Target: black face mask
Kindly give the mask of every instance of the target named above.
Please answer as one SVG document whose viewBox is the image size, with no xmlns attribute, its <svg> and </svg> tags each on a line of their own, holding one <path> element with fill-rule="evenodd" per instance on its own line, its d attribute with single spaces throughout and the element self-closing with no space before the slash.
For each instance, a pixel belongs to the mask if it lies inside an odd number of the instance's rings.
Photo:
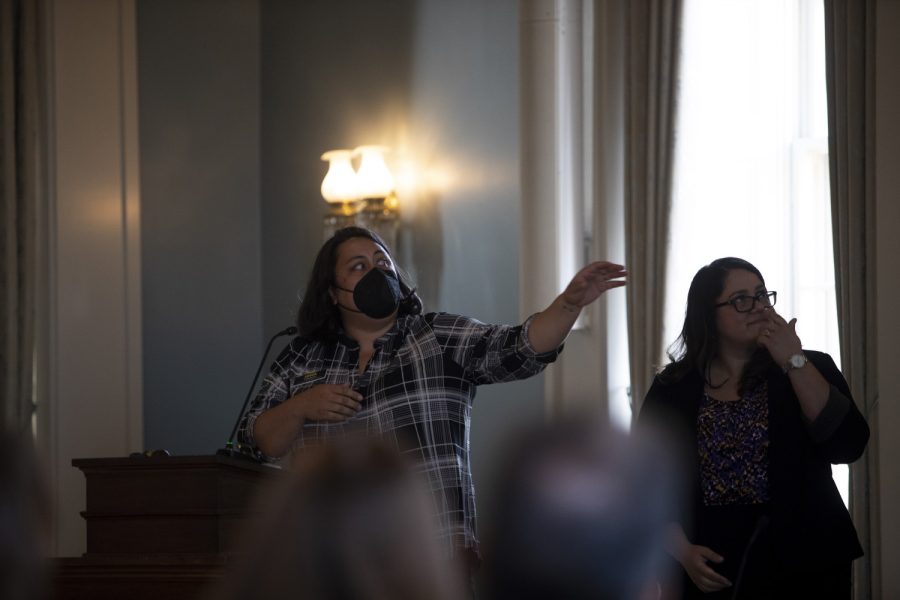
<svg viewBox="0 0 900 600">
<path fill-rule="evenodd" d="M 334 286 L 338 289 L 352 293 L 354 302 L 359 310 L 355 310 L 342 305 L 345 309 L 355 312 L 360 312 L 374 319 L 380 319 L 390 316 L 398 307 L 403 296 L 398 278 L 395 273 L 377 268 L 373 268 L 360 279 L 353 290 Z"/>
</svg>

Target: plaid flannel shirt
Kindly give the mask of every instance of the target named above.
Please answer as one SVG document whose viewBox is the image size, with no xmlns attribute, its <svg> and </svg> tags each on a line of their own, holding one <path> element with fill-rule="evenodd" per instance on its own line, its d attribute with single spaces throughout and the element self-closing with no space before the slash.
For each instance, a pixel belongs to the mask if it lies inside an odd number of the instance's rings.
<svg viewBox="0 0 900 600">
<path fill-rule="evenodd" d="M 562 348 L 538 354 L 528 342 L 528 328 L 533 317 L 518 326 L 485 324 L 470 318 L 443 313 L 399 316 L 393 328 L 375 341 L 373 354 L 363 373 L 358 373 L 359 344 L 341 333 L 334 342 L 324 343 L 298 337 L 278 356 L 241 424 L 238 440 L 255 447 L 253 433 L 255 421 L 261 413 L 318 384 L 348 384 L 363 395 L 362 410 L 340 423 L 307 421 L 293 445 L 294 451 L 360 430 L 384 439 L 410 458 L 427 482 L 439 526 L 439 534 L 449 557 L 462 548 L 477 549 L 475 496 L 469 457 L 471 411 L 477 385 L 523 379 L 537 374 L 555 360 Z"/>
</svg>

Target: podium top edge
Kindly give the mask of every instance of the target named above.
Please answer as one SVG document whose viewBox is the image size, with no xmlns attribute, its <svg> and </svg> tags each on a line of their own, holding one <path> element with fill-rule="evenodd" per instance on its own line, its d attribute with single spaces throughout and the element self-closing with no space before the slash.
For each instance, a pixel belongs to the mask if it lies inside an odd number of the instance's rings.
<svg viewBox="0 0 900 600">
<path fill-rule="evenodd" d="M 144 456 L 132 457 L 117 457 L 77 458 L 72 460 L 72 465 L 82 470 L 89 469 L 118 468 L 138 469 L 143 468 L 208 468 L 218 466 L 234 467 L 254 471 L 278 471 L 282 469 L 276 464 L 262 463 L 240 458 L 218 455 L 169 456 L 148 457 Z"/>
</svg>

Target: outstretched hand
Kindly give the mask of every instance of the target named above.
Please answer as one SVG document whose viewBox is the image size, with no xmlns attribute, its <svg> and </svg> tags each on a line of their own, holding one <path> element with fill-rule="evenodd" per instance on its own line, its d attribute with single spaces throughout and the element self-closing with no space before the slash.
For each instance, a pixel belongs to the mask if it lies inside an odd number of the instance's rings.
<svg viewBox="0 0 900 600">
<path fill-rule="evenodd" d="M 627 273 L 625 266 L 605 261 L 596 261 L 583 268 L 575 275 L 562 294 L 563 301 L 573 306 L 580 308 L 588 305 L 609 289 L 624 286 Z"/>
<path fill-rule="evenodd" d="M 563 293 L 558 296 L 548 308 L 535 315 L 528 331 L 529 342 L 537 353 L 547 352 L 560 346 L 568 335 L 582 308 L 595 300 L 607 290 L 625 285 L 624 278 L 626 274 L 625 268 L 621 265 L 604 261 L 598 261 L 587 265 L 575 275 Z"/>
</svg>

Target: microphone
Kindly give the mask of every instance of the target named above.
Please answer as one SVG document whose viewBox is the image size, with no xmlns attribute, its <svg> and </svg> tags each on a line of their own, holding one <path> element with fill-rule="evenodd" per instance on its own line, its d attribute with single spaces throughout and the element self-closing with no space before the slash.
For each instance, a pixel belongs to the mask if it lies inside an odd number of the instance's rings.
<svg viewBox="0 0 900 600">
<path fill-rule="evenodd" d="M 216 453 L 217 455 L 234 457 L 237 456 L 254 460 L 259 460 L 251 448 L 235 441 L 235 436 L 248 405 L 264 364 L 273 344 L 277 338 L 288 335 L 295 335 L 298 331 L 297 327 L 291 326 L 278 332 L 271 337 L 261 359 L 239 414 L 224 448 L 219 449 Z"/>
</svg>

